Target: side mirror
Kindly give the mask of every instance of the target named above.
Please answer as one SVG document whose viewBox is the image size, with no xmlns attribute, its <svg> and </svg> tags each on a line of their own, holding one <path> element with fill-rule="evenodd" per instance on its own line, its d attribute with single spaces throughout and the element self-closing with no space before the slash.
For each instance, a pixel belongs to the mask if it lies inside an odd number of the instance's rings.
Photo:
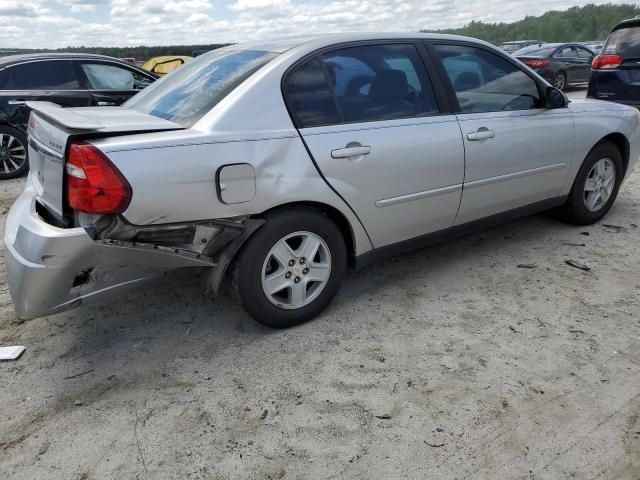
<svg viewBox="0 0 640 480">
<path fill-rule="evenodd" d="M 554 87 L 550 86 L 546 88 L 545 101 L 545 107 L 550 109 L 563 108 L 568 105 L 568 100 L 562 91 Z"/>
</svg>

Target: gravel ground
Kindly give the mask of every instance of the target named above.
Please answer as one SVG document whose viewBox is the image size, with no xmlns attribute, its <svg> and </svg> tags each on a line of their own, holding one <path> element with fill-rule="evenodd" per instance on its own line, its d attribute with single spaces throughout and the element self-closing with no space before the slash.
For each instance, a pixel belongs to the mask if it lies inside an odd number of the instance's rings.
<svg viewBox="0 0 640 480">
<path fill-rule="evenodd" d="M 581 228 L 562 224 L 542 214 L 400 257 L 349 276 L 332 306 L 317 320 L 286 332 L 264 329 L 227 301 L 204 300 L 198 278 L 188 273 L 172 274 L 111 303 L 16 324 L 3 271 L 0 267 L 0 345 L 23 344 L 28 348 L 19 361 L 0 363 L 0 478 L 15 479 L 311 478 L 640 479 L 640 248 L 640 171 L 625 185 L 614 208 L 602 223 Z M 0 184 L 1 217 L 24 183 L 19 180 Z M 587 273 L 564 263 L 571 258 L 591 265 Z M 536 268 L 518 268 L 518 264 L 535 264 Z"/>
</svg>

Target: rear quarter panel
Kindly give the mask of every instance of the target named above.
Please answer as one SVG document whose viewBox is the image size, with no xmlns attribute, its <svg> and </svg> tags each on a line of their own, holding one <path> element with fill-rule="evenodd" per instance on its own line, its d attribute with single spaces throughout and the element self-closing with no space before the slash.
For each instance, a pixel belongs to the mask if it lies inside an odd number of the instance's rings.
<svg viewBox="0 0 640 480">
<path fill-rule="evenodd" d="M 340 197 L 334 193 L 317 171 L 295 129 L 246 133 L 205 133 L 189 130 L 148 134 L 97 140 L 92 142 L 105 152 L 130 183 L 133 191 L 133 198 L 124 216 L 130 222 L 137 225 L 162 224 L 234 217 L 256 214 L 284 204 L 296 202 L 319 202 L 334 207 L 346 217 L 352 228 L 357 255 L 372 249 L 367 235 L 358 219 Z M 221 201 L 215 176 L 221 166 L 245 163 L 252 165 L 255 171 L 256 192 L 254 198 L 242 203 L 226 204 Z"/>
</svg>

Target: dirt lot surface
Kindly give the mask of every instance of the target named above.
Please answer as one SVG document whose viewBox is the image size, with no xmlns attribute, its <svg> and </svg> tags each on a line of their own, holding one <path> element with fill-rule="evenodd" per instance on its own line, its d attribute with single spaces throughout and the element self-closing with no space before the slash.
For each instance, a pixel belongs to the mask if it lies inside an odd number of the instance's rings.
<svg viewBox="0 0 640 480">
<path fill-rule="evenodd" d="M 288 331 L 272 331 L 260 326 L 226 300 L 215 302 L 203 298 L 198 278 L 187 273 L 174 274 L 134 291 L 116 302 L 16 324 L 3 271 L 0 267 L 0 345 L 23 344 L 28 348 L 18 361 L 0 363 L 0 479 L 146 479 L 309 478 L 640 479 L 640 175 L 638 171 L 624 187 L 616 204 L 602 223 L 582 228 L 564 225 L 546 216 L 532 217 L 401 257 L 348 276 L 338 298 L 318 320 Z M 1 219 L 24 182 L 13 181 L 0 184 Z M 592 266 L 588 273 L 565 264 L 571 258 Z"/>
</svg>

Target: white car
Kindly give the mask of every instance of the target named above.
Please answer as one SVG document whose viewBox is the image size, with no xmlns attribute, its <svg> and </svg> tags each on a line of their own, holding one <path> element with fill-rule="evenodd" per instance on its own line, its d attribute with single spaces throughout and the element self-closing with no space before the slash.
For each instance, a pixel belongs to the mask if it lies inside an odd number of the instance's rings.
<svg viewBox="0 0 640 480">
<path fill-rule="evenodd" d="M 629 175 L 640 153 L 638 110 L 621 105 L 598 101 L 571 101 L 516 59 L 486 43 L 463 37 L 426 34 L 365 34 L 314 36 L 231 46 L 205 54 L 149 87 L 121 107 L 63 109 L 49 103 L 30 102 L 29 153 L 31 171 L 26 189 L 8 214 L 4 240 L 10 290 L 18 316 L 28 318 L 46 315 L 128 291 L 156 273 L 181 267 L 203 267 L 208 271 L 212 290 L 216 291 L 226 274 L 240 302 L 253 317 L 271 327 L 287 327 L 313 318 L 329 304 L 349 267 L 357 268 L 385 257 L 515 217 L 553 208 L 566 220 L 580 225 L 595 222 L 609 210 L 625 177 Z"/>
</svg>

